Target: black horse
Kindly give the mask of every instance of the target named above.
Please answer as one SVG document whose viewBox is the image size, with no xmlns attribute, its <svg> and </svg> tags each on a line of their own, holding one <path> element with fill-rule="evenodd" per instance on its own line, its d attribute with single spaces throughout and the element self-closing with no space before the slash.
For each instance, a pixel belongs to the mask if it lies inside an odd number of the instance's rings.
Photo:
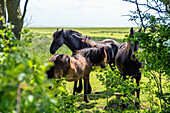
<svg viewBox="0 0 170 113">
<path fill-rule="evenodd" d="M 115 58 L 115 62 L 117 66 L 117 67 L 120 71 L 120 72 L 124 79 L 127 79 L 126 76 L 127 75 L 131 76 L 136 79 L 137 86 L 139 87 L 139 82 L 141 78 L 141 72 L 139 70 L 140 67 L 141 69 L 142 63 L 138 61 L 139 60 L 135 58 L 134 52 L 137 52 L 139 48 L 138 49 L 139 42 L 137 41 L 136 40 L 133 44 L 130 39 L 128 43 L 126 43 L 126 42 L 122 44 L 121 45 L 119 49 Z M 134 38 L 133 34 L 134 35 L 137 31 L 133 30 L 133 28 L 131 28 L 130 33 L 130 38 Z M 140 99 L 139 97 L 140 93 L 140 88 L 137 88 L 136 91 L 137 93 L 137 97 L 139 101 Z M 135 102 L 135 107 L 139 109 L 140 104 L 139 102 Z M 140 29 L 138 32 L 139 32 L 142 30 Z"/>
</svg>

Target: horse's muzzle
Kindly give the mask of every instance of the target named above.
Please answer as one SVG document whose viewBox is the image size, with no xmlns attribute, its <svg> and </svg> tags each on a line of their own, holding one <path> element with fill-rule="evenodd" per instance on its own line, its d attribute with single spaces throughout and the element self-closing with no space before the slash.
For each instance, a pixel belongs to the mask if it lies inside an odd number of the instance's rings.
<svg viewBox="0 0 170 113">
<path fill-rule="evenodd" d="M 53 54 L 55 54 L 55 50 L 54 52 L 51 48 L 50 51 L 50 53 Z"/>
<path fill-rule="evenodd" d="M 50 69 L 46 71 L 46 72 L 48 79 L 54 78 L 55 76 L 54 74 L 54 70 L 55 66 L 51 66 L 53 67 L 50 67 Z"/>
<path fill-rule="evenodd" d="M 106 67 L 106 65 L 102 65 L 99 67 L 104 68 Z"/>
</svg>

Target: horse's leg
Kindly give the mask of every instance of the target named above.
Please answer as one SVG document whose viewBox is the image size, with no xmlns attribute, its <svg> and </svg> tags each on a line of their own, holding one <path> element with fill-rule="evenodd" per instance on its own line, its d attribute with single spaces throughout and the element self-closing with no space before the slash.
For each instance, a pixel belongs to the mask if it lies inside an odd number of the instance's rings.
<svg viewBox="0 0 170 113">
<path fill-rule="evenodd" d="M 75 92 L 77 88 L 77 81 L 74 81 L 74 86 L 73 91 L 73 95 L 75 95 Z"/>
<path fill-rule="evenodd" d="M 53 67 L 50 67 L 50 69 L 46 71 L 47 76 L 48 74 L 48 79 L 54 78 L 55 76 L 54 72 L 55 66 L 51 66 Z"/>
<path fill-rule="evenodd" d="M 79 79 L 79 85 L 77 89 L 76 87 L 76 92 L 80 93 L 81 92 L 83 88 L 82 83 L 82 78 Z"/>
<path fill-rule="evenodd" d="M 135 89 L 130 93 L 133 95 L 135 95 Z M 132 85 L 134 83 L 132 80 Z"/>
<path fill-rule="evenodd" d="M 83 77 L 84 81 L 84 100 L 87 104 L 89 101 L 87 98 L 87 93 L 88 87 L 89 77 L 87 76 L 85 76 Z"/>
<path fill-rule="evenodd" d="M 116 66 L 112 63 L 109 63 L 109 66 L 113 72 L 114 68 L 112 67 Z"/>
<path fill-rule="evenodd" d="M 92 90 L 90 83 L 90 82 L 89 78 L 90 80 L 90 76 L 88 79 L 88 83 L 87 94 L 90 94 Z"/>
<path fill-rule="evenodd" d="M 111 60 L 113 61 L 108 62 L 109 66 L 113 72 L 115 69 L 115 61 L 114 60 L 116 59 Z"/>
<path fill-rule="evenodd" d="M 135 103 L 136 108 L 139 109 L 140 107 L 140 93 L 139 82 L 141 78 L 141 73 L 140 76 L 139 74 L 137 78 L 136 76 L 137 89 L 136 88 L 137 95 L 137 99 L 138 99 Z"/>
<path fill-rule="evenodd" d="M 124 104 L 124 100 L 122 100 L 122 108 L 125 109 L 127 108 L 127 104 Z M 124 76 L 123 74 L 123 79 L 126 80 L 127 79 L 125 74 Z M 126 94 L 123 94 L 124 97 L 126 97 Z"/>
<path fill-rule="evenodd" d="M 109 62 L 109 66 L 113 72 L 115 70 L 115 68 L 114 70 L 115 64 L 111 62 Z M 113 88 L 112 84 L 111 87 L 112 88 Z"/>
</svg>

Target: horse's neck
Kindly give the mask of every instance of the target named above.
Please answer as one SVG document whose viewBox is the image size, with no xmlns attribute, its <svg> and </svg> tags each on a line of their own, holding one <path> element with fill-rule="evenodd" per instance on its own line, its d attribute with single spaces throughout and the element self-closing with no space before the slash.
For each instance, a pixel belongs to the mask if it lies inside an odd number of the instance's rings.
<svg viewBox="0 0 170 113">
<path fill-rule="evenodd" d="M 91 47 L 96 44 L 95 42 L 91 40 L 86 38 L 82 35 L 82 37 L 68 35 L 64 35 L 64 39 L 65 39 L 64 43 L 72 52 L 76 52 L 74 51 L 82 49 L 84 48 Z"/>
<path fill-rule="evenodd" d="M 129 58 L 132 54 L 131 46 L 131 42 L 130 40 L 127 44 L 127 55 Z"/>
</svg>

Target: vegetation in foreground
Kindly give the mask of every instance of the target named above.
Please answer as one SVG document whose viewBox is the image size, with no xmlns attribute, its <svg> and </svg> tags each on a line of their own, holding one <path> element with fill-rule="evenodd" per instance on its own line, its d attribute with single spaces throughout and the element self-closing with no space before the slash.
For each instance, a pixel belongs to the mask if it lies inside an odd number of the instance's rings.
<svg viewBox="0 0 170 113">
<path fill-rule="evenodd" d="M 15 37 L 19 39 L 22 23 L 25 13 L 21 16 L 15 17 L 22 20 L 17 24 L 17 19 L 11 20 L 11 15 L 15 14 L 18 11 L 20 16 L 20 10 L 16 10 L 14 13 L 9 14 L 9 21 L 16 25 L 13 29 L 15 36 L 14 36 L 10 26 L 2 25 L 4 20 L 0 19 L 0 82 L 0 112 L 67 112 L 85 112 L 89 111 L 94 112 L 163 112 L 170 112 L 170 106 L 169 82 L 170 78 L 169 63 L 169 48 L 170 46 L 169 41 L 170 31 L 169 16 L 170 12 L 169 7 L 169 1 L 165 0 L 145 0 L 146 4 L 141 3 L 141 1 L 133 0 L 123 0 L 135 4 L 138 10 L 134 11 L 131 11 L 132 15 L 129 15 L 131 20 L 144 28 L 144 32 L 136 34 L 134 42 L 136 40 L 140 41 L 140 47 L 142 48 L 143 52 L 138 51 L 135 57 L 145 63 L 145 67 L 141 70 L 143 74 L 141 84 L 141 109 L 138 111 L 134 106 L 133 100 L 135 100 L 134 96 L 130 93 L 137 85 L 132 83 L 133 79 L 129 78 L 127 81 L 123 81 L 116 68 L 113 72 L 108 68 L 102 70 L 99 68 L 94 68 L 91 74 L 91 83 L 93 87 L 93 92 L 89 95 L 91 102 L 87 104 L 81 101 L 82 99 L 82 93 L 75 96 L 71 96 L 72 87 L 72 83 L 62 82 L 56 85 L 56 80 L 47 80 L 45 72 L 51 64 L 46 61 L 50 57 L 49 50 L 50 41 L 54 28 L 28 28 L 32 31 L 30 32 L 26 29 L 23 30 L 22 40 L 16 40 Z M 120 43 L 121 43 L 124 36 L 128 32 L 127 28 L 71 28 L 91 37 L 95 41 L 100 41 L 106 38 L 114 39 Z M 72 54 L 67 47 L 62 47 L 57 53 Z M 5 7 L 4 0 L 1 3 L 2 12 L 0 12 L 0 16 L 5 17 Z M 122 109 L 122 100 L 128 105 L 128 109 Z M 8 13 L 14 9 L 7 6 Z M 28 0 L 26 0 L 25 4 L 24 13 L 26 10 Z M 123 98 L 120 94 L 126 93 L 127 97 Z M 156 11 L 156 14 L 151 14 L 150 10 Z M 52 86 L 54 90 L 49 90 L 48 86 Z M 10 6 L 19 7 L 19 4 L 15 4 Z M 20 28 L 17 34 L 15 28 Z M 141 6 L 146 6 L 146 8 L 141 8 Z M 116 92 L 120 95 L 115 96 Z M 53 96 L 57 94 L 57 98 Z"/>
<path fill-rule="evenodd" d="M 94 68 L 90 75 L 90 81 L 92 88 L 92 93 L 88 96 L 90 100 L 90 103 L 83 103 L 83 92 L 74 96 L 72 94 L 73 87 L 73 83 L 66 82 L 64 81 L 56 85 L 56 80 L 48 80 L 46 76 L 45 72 L 51 64 L 47 61 L 51 56 L 49 52 L 49 49 L 52 39 L 51 37 L 56 28 L 25 28 L 23 31 L 22 39 L 20 42 L 16 41 L 11 38 L 7 41 L 5 40 L 1 40 L 1 43 L 5 45 L 1 54 L 0 82 L 2 84 L 0 88 L 1 92 L 0 101 L 1 99 L 0 107 L 0 111 L 19 112 L 73 112 L 88 112 L 86 111 L 95 112 L 137 112 L 132 102 L 128 100 L 134 100 L 134 96 L 130 94 L 131 90 L 136 86 L 129 81 L 133 80 L 123 81 L 118 74 L 118 70 L 112 71 L 108 67 L 104 70 L 98 68 Z M 155 95 L 154 91 L 156 91 L 156 85 L 152 79 L 147 79 L 147 76 L 142 76 L 141 89 L 141 107 L 140 111 L 144 112 L 153 111 L 160 111 L 159 98 Z M 120 29 L 112 28 L 72 28 L 83 34 L 88 34 L 92 40 L 99 41 L 106 38 L 111 38 L 118 37 L 117 33 L 123 38 L 114 38 L 120 43 L 122 43 L 125 34 L 128 34 L 130 28 L 118 28 Z M 56 52 L 71 55 L 71 51 L 65 46 L 63 46 Z M 163 77 L 163 82 L 165 85 L 164 92 L 169 92 L 167 78 Z M 122 103 L 121 99 L 126 100 L 123 102 L 129 103 L 128 108 L 123 110 L 121 105 Z M 129 95 L 129 98 L 124 98 L 119 95 L 116 96 L 115 94 L 122 94 L 126 91 Z M 12 32 L 10 30 L 6 33 L 6 37 L 14 37 Z M 47 88 L 52 85 L 55 88 L 52 91 Z M 8 46 L 9 43 L 13 44 L 13 47 Z M 59 96 L 54 97 L 55 93 Z M 109 87 L 112 85 L 113 87 Z"/>
</svg>

